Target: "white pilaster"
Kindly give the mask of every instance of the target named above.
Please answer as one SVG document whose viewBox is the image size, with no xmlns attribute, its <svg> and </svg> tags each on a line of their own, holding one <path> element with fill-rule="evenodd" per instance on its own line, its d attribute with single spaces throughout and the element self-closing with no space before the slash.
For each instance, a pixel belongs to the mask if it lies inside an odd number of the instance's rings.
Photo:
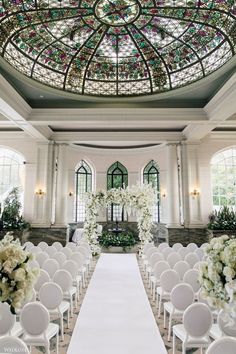
<svg viewBox="0 0 236 354">
<path fill-rule="evenodd" d="M 55 224 L 54 226 L 58 227 L 62 227 L 67 225 L 67 203 L 69 194 L 68 187 L 68 179 L 67 156 L 68 144 L 58 144 L 57 165 L 57 175 L 55 193 Z"/>
</svg>

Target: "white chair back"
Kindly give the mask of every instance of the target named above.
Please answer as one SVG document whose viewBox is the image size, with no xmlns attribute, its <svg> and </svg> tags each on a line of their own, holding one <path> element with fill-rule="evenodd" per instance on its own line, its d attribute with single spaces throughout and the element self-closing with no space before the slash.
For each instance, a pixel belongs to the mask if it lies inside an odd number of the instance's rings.
<svg viewBox="0 0 236 354">
<path fill-rule="evenodd" d="M 182 311 L 183 311 L 194 302 L 194 293 L 192 288 L 190 285 L 182 283 L 183 284 L 177 284 L 172 290 L 170 295 L 170 299 L 173 305 L 177 310 Z"/>
<path fill-rule="evenodd" d="M 187 245 L 187 249 L 191 251 L 189 252 L 194 252 L 197 248 L 198 250 L 198 247 L 196 243 L 190 243 Z"/>
<path fill-rule="evenodd" d="M 226 314 L 224 310 L 221 310 L 218 315 L 218 317 L 217 321 L 220 328 L 224 335 L 232 337 L 236 337 L 236 323 L 234 319 L 234 325 L 229 325 L 228 321 L 225 320 L 226 317 L 227 319 L 227 312 Z"/>
<path fill-rule="evenodd" d="M 56 241 L 51 245 L 56 248 L 57 251 L 60 251 L 63 247 L 61 243 L 57 241 Z"/>
<path fill-rule="evenodd" d="M 182 260 L 184 260 L 186 255 L 191 252 L 188 248 L 187 250 L 187 247 L 182 247 L 179 251 L 179 253 L 182 258 Z"/>
<path fill-rule="evenodd" d="M 97 226 L 97 232 L 98 236 L 102 234 L 103 229 L 103 225 L 99 224 Z"/>
<path fill-rule="evenodd" d="M 160 277 L 163 272 L 169 269 L 170 269 L 170 268 L 169 264 L 165 261 L 160 261 L 156 263 L 154 267 L 154 272 L 153 270 L 154 275 L 157 280 L 160 280 Z"/>
<path fill-rule="evenodd" d="M 47 246 L 49 247 L 45 250 L 47 254 L 48 254 L 51 259 L 52 257 L 57 251 L 57 249 L 53 246 Z"/>
<path fill-rule="evenodd" d="M 183 279 L 184 282 L 192 286 L 194 293 L 196 293 L 198 292 L 200 288 L 200 284 L 198 279 L 199 277 L 199 273 L 198 271 L 194 269 L 191 269 L 187 271 L 184 276 Z"/>
<path fill-rule="evenodd" d="M 51 279 L 52 279 L 56 271 L 59 270 L 60 267 L 58 262 L 54 259 L 50 258 L 46 260 L 43 264 L 42 269 L 44 269 L 49 275 Z"/>
<path fill-rule="evenodd" d="M 180 261 L 176 263 L 173 269 L 177 272 L 180 278 L 180 280 L 183 280 L 184 275 L 190 268 L 189 264 L 187 262 L 183 261 Z"/>
<path fill-rule="evenodd" d="M 46 282 L 40 289 L 39 294 L 39 299 L 42 304 L 49 310 L 53 310 L 59 307 L 63 299 L 63 294 L 62 290 L 58 284 L 50 282 Z"/>
<path fill-rule="evenodd" d="M 34 246 L 30 249 L 30 253 L 37 254 L 37 253 L 41 253 L 42 251 L 42 249 L 38 246 Z"/>
<path fill-rule="evenodd" d="M 151 246 L 153 247 L 148 248 L 146 252 L 145 253 L 147 259 L 149 260 L 151 256 L 154 252 L 158 251 L 158 250 L 155 246 Z"/>
<path fill-rule="evenodd" d="M 206 304 L 200 303 L 194 303 L 189 306 L 185 311 L 183 317 L 183 324 L 186 331 L 188 335 L 189 335 L 196 338 L 198 337 L 202 337 L 208 335 L 209 332 L 213 321 L 211 312 L 209 308 Z"/>
<path fill-rule="evenodd" d="M 86 260 L 89 256 L 89 253 L 87 249 L 85 247 L 79 246 L 77 248 L 77 252 L 79 252 L 83 254 Z"/>
<path fill-rule="evenodd" d="M 71 259 L 71 257 L 73 253 L 71 249 L 66 247 L 65 247 L 59 252 L 61 252 L 66 256 L 67 260 Z"/>
<path fill-rule="evenodd" d="M 40 274 L 34 286 L 34 290 L 35 288 L 36 292 L 39 292 L 40 289 L 43 284 L 50 281 L 50 277 L 48 273 L 46 273 L 48 272 L 42 269 L 40 269 Z"/>
<path fill-rule="evenodd" d="M 197 254 L 193 252 L 191 252 L 186 255 L 184 260 L 189 264 L 192 269 L 194 265 L 198 262 L 199 262 L 199 258 Z"/>
<path fill-rule="evenodd" d="M 24 330 L 24 332 L 29 334 L 30 335 L 35 336 L 39 336 L 43 334 L 47 329 L 50 321 L 50 318 L 49 313 L 45 306 L 38 302 L 32 302 L 34 303 L 29 303 L 24 306 L 21 312 L 20 318 L 20 322 L 22 327 Z"/>
<path fill-rule="evenodd" d="M 194 269 L 199 271 L 200 269 L 200 267 L 202 263 L 202 261 L 198 261 L 198 262 L 194 264 L 193 269 Z"/>
<path fill-rule="evenodd" d="M 20 339 L 15 337 L 9 336 L 10 337 L 6 336 L 8 337 L 0 338 L 0 353 L 5 354 L 13 354 L 17 353 L 26 354 L 30 354 L 26 344 Z"/>
<path fill-rule="evenodd" d="M 77 247 L 76 243 L 72 242 L 68 242 L 65 247 L 70 249 L 72 252 L 76 252 Z"/>
<path fill-rule="evenodd" d="M 42 267 L 43 263 L 49 258 L 49 255 L 45 252 L 44 251 L 36 255 L 36 259 L 40 267 Z"/>
<path fill-rule="evenodd" d="M 166 242 L 161 243 L 160 246 L 159 244 L 157 248 L 158 252 L 162 252 L 165 248 L 169 247 L 169 244 Z"/>
<path fill-rule="evenodd" d="M 168 262 L 171 268 L 173 268 L 178 261 L 181 261 L 181 257 L 178 252 L 173 252 L 169 254 L 167 258 L 167 262 Z"/>
<path fill-rule="evenodd" d="M 53 281 L 60 286 L 63 292 L 63 293 L 68 292 L 68 291 L 72 286 L 72 284 L 73 280 L 71 275 L 67 270 L 61 269 L 63 270 L 58 270 L 55 274 L 53 278 Z"/>
<path fill-rule="evenodd" d="M 178 284 L 180 280 L 178 274 L 174 270 L 170 269 L 168 269 L 161 274 L 160 279 L 160 285 L 163 290 L 167 292 L 171 292 L 174 287 Z"/>
<path fill-rule="evenodd" d="M 210 244 L 208 243 L 204 243 L 200 246 L 201 250 L 202 248 L 204 252 L 204 249 Z"/>
<path fill-rule="evenodd" d="M 5 301 L 4 303 L 0 303 L 0 336 L 9 335 L 10 335 L 10 331 L 11 331 L 14 325 L 16 320 L 15 316 L 11 313 L 10 308 L 10 307 Z"/>
<path fill-rule="evenodd" d="M 165 249 L 161 251 L 163 252 L 161 252 L 164 257 L 165 260 L 167 260 L 168 256 L 172 253 L 174 252 L 172 248 L 168 246 L 169 247 L 163 248 Z"/>
<path fill-rule="evenodd" d="M 58 263 L 60 267 L 61 269 L 64 263 L 67 259 L 66 255 L 65 254 L 61 252 L 57 252 L 52 258 L 56 260 Z"/>
<path fill-rule="evenodd" d="M 34 246 L 34 244 L 32 242 L 28 241 L 24 243 L 23 247 L 29 252 L 31 251 L 31 250 Z"/>
<path fill-rule="evenodd" d="M 164 260 L 164 256 L 159 252 L 154 252 L 151 256 L 149 262 L 151 267 L 154 268 L 155 264 L 160 261 L 163 260 Z"/>
<path fill-rule="evenodd" d="M 78 267 L 76 262 L 72 260 L 67 260 L 69 261 L 66 261 L 63 265 L 62 269 L 67 270 L 71 275 L 73 280 L 75 280 L 78 273 Z"/>
<path fill-rule="evenodd" d="M 213 342 L 208 348 L 206 352 L 206 354 L 235 354 L 236 352 L 236 338 L 228 337 L 223 337 Z"/>
<path fill-rule="evenodd" d="M 175 243 L 174 245 L 173 243 L 172 249 L 176 252 L 178 252 L 182 247 L 183 249 L 183 245 L 180 243 Z"/>
<path fill-rule="evenodd" d="M 79 252 L 76 252 L 75 254 L 74 252 L 70 259 L 76 262 L 78 268 L 78 272 L 81 269 L 84 263 L 84 261 L 85 257 Z"/>
<path fill-rule="evenodd" d="M 143 253 L 147 253 L 146 252 L 149 248 L 154 247 L 154 244 L 152 243 L 146 243 L 143 247 Z"/>
<path fill-rule="evenodd" d="M 31 259 L 28 263 L 29 267 L 32 269 L 36 268 L 40 268 L 40 266 L 38 262 L 34 259 L 32 261 Z"/>
<path fill-rule="evenodd" d="M 198 248 L 193 252 L 196 253 L 198 256 L 200 261 L 201 259 L 202 261 L 204 254 L 204 252 L 202 248 Z"/>
<path fill-rule="evenodd" d="M 42 241 L 40 243 L 39 241 L 38 247 L 40 247 L 42 251 L 45 251 L 48 246 L 48 244 L 46 242 Z"/>
</svg>

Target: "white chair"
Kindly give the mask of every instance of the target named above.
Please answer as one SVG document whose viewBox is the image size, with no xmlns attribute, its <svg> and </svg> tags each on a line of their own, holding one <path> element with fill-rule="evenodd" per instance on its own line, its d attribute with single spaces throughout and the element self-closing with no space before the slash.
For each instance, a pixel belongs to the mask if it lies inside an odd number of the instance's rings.
<svg viewBox="0 0 236 354">
<path fill-rule="evenodd" d="M 152 243 L 145 243 L 143 247 L 143 253 L 144 253 L 150 248 L 154 247 L 154 244 Z"/>
<path fill-rule="evenodd" d="M 48 259 L 49 259 L 49 257 L 47 253 L 43 251 L 44 252 L 39 253 L 36 255 L 36 259 L 40 267 L 42 267 L 43 263 Z"/>
<path fill-rule="evenodd" d="M 180 243 L 175 243 L 174 245 L 173 243 L 172 249 L 176 252 L 178 252 L 182 247 L 183 249 L 183 245 Z"/>
<path fill-rule="evenodd" d="M 73 287 L 73 280 L 71 274 L 66 270 L 62 269 L 57 271 L 56 272 L 53 278 L 53 281 L 60 286 L 63 292 L 63 297 L 65 300 L 69 300 L 70 302 L 71 317 L 73 317 L 73 307 L 74 309 L 73 302 L 73 298 L 74 296 L 75 305 L 76 307 L 76 287 Z"/>
<path fill-rule="evenodd" d="M 3 336 L 13 336 L 17 337 L 21 335 L 23 332 L 22 328 L 19 322 L 16 322 L 16 316 L 12 314 L 10 310 L 10 306 L 5 302 L 4 303 L 0 303 L 0 337 Z"/>
<path fill-rule="evenodd" d="M 36 255 L 37 254 L 42 252 L 42 249 L 38 246 L 34 246 L 30 249 L 30 253 L 32 253 Z"/>
<path fill-rule="evenodd" d="M 54 259 L 49 258 L 49 259 L 46 260 L 43 264 L 42 269 L 46 271 L 49 275 L 52 280 L 53 278 L 53 277 L 56 271 L 59 270 L 60 267 L 57 261 Z"/>
<path fill-rule="evenodd" d="M 157 252 L 152 253 L 152 254 L 149 260 L 149 265 L 146 269 L 146 274 L 148 275 L 149 285 L 150 287 L 150 277 L 153 271 L 154 267 L 156 263 L 162 260 L 164 260 L 164 256 L 159 252 L 155 251 Z"/>
<path fill-rule="evenodd" d="M 170 299 L 170 294 L 173 288 L 178 284 L 180 280 L 178 274 L 174 270 L 170 269 L 163 272 L 160 277 L 160 287 L 157 287 L 156 291 L 157 297 L 157 305 L 159 306 L 158 311 L 158 317 L 160 317 L 163 300 L 165 300 L 169 301 Z"/>
<path fill-rule="evenodd" d="M 151 283 L 151 290 L 153 297 L 153 301 L 155 300 L 156 296 L 156 287 L 160 285 L 160 277 L 163 272 L 168 269 L 170 269 L 170 268 L 169 264 L 165 261 L 160 261 L 156 263 L 153 270 L 153 274 L 150 279 Z"/>
<path fill-rule="evenodd" d="M 76 228 L 74 232 L 72 238 L 73 243 L 78 244 L 83 238 L 84 233 L 84 229 L 82 228 Z"/>
<path fill-rule="evenodd" d="M 73 253 L 71 249 L 66 247 L 65 247 L 59 251 L 65 255 L 67 260 L 71 259 L 71 257 Z"/>
<path fill-rule="evenodd" d="M 208 243 L 204 243 L 200 246 L 201 250 L 202 248 L 204 252 L 204 249 L 210 244 Z"/>
<path fill-rule="evenodd" d="M 225 321 L 225 316 L 227 315 L 222 309 L 218 314 L 217 323 L 212 325 L 210 332 L 210 337 L 216 340 L 224 336 L 235 337 L 236 337 L 236 324 L 235 322 L 233 326 L 229 325 L 227 321 Z"/>
<path fill-rule="evenodd" d="M 190 243 L 187 245 L 187 249 L 191 251 L 189 252 L 194 252 L 197 248 L 198 250 L 198 247 L 196 243 Z"/>
<path fill-rule="evenodd" d="M 159 244 L 157 248 L 158 252 L 162 252 L 165 248 L 169 247 L 169 244 L 166 242 L 161 243 L 160 246 Z"/>
<path fill-rule="evenodd" d="M 54 317 L 58 316 L 60 320 L 60 326 L 61 336 L 62 342 L 64 339 L 64 325 L 63 318 L 65 313 L 67 313 L 67 325 L 69 329 L 69 317 L 70 303 L 67 301 L 63 301 L 63 294 L 62 290 L 58 284 L 50 282 L 48 282 L 43 285 L 40 289 L 39 294 L 39 299 L 42 304 L 48 309 L 50 316 Z"/>
<path fill-rule="evenodd" d="M 191 252 L 188 248 L 187 250 L 187 247 L 182 247 L 179 251 L 179 253 L 182 258 L 182 260 L 184 260 L 186 255 Z"/>
<path fill-rule="evenodd" d="M 194 264 L 193 269 L 194 269 L 199 271 L 200 269 L 200 267 L 202 263 L 202 261 L 198 261 L 198 262 Z"/>
<path fill-rule="evenodd" d="M 48 273 L 46 273 L 48 272 L 42 269 L 40 269 L 40 273 L 34 286 L 34 288 L 36 292 L 37 293 L 38 293 L 40 289 L 43 284 L 50 281 L 50 277 Z"/>
<path fill-rule="evenodd" d="M 25 343 L 29 346 L 41 346 L 45 347 L 47 354 L 50 354 L 50 340 L 56 335 L 56 353 L 58 354 L 58 340 L 59 326 L 54 323 L 50 323 L 50 316 L 48 311 L 45 306 L 38 302 L 33 302 L 35 303 L 30 303 L 24 306 L 21 313 L 20 320 L 23 330 L 24 328 L 24 333 L 22 338 Z"/>
<path fill-rule="evenodd" d="M 41 241 L 40 243 L 39 241 L 38 247 L 40 247 L 42 251 L 45 251 L 48 246 L 48 245 L 45 241 Z"/>
<path fill-rule="evenodd" d="M 9 336 L 5 336 L 4 338 L 0 338 L 0 353 L 3 354 L 14 354 L 18 353 L 25 354 L 30 354 L 26 344 L 20 339 L 15 337 Z"/>
<path fill-rule="evenodd" d="M 173 269 L 177 272 L 179 276 L 181 281 L 182 281 L 185 274 L 189 269 L 190 271 L 190 267 L 188 263 L 184 261 L 180 261 L 176 263 Z"/>
<path fill-rule="evenodd" d="M 217 340 L 212 343 L 211 344 L 208 348 L 206 352 L 206 354 L 235 354 L 236 352 L 236 338 L 228 337 L 224 337 L 222 338 Z"/>
<path fill-rule="evenodd" d="M 52 244 L 53 248 L 54 246 L 58 252 L 63 248 L 62 244 L 60 242 L 56 241 Z"/>
<path fill-rule="evenodd" d="M 167 258 L 167 262 L 168 262 L 171 268 L 174 268 L 175 264 L 180 261 L 181 261 L 181 257 L 178 252 L 173 252 L 169 254 Z"/>
<path fill-rule="evenodd" d="M 163 252 L 161 252 L 164 257 L 165 260 L 167 260 L 168 256 L 175 251 L 170 247 L 169 246 L 165 248 L 163 248 L 165 249 L 161 251 Z"/>
<path fill-rule="evenodd" d="M 192 269 L 194 265 L 200 260 L 197 254 L 193 252 L 191 252 L 187 254 L 184 259 L 190 266 Z"/>
<path fill-rule="evenodd" d="M 166 328 L 166 313 L 170 314 L 169 315 L 168 336 L 168 341 L 170 341 L 171 333 L 172 320 L 176 320 L 181 321 L 183 316 L 184 311 L 194 302 L 194 293 L 192 288 L 190 285 L 182 283 L 183 284 L 177 284 L 172 290 L 170 296 L 170 302 L 165 302 L 164 305 L 164 328 Z"/>
<path fill-rule="evenodd" d="M 28 241 L 24 243 L 23 248 L 27 250 L 29 253 L 31 250 L 34 246 L 34 244 L 32 242 Z"/>
<path fill-rule="evenodd" d="M 86 248 L 81 246 L 78 246 L 77 248 L 77 252 L 78 252 L 82 254 L 83 254 L 84 258 L 84 266 L 85 264 L 87 271 L 87 275 L 89 272 L 91 259 L 90 254 Z"/>
<path fill-rule="evenodd" d="M 146 269 L 149 265 L 149 260 L 152 254 L 157 251 L 157 248 L 155 246 L 151 246 L 153 247 L 148 248 L 144 254 L 143 260 L 145 261 L 143 261 L 144 265 L 144 269 L 146 272 Z"/>
<path fill-rule="evenodd" d="M 70 249 L 72 252 L 76 252 L 77 246 L 74 242 L 68 242 L 65 247 Z"/>
<path fill-rule="evenodd" d="M 52 257 L 57 251 L 57 249 L 53 246 L 47 246 L 49 247 L 45 250 L 47 254 L 48 254 L 51 259 Z"/>
<path fill-rule="evenodd" d="M 76 252 L 74 253 L 73 253 L 70 259 L 76 262 L 78 269 L 78 274 L 82 276 L 82 284 L 83 288 L 85 288 L 86 282 L 85 276 L 86 272 L 86 267 L 84 265 L 84 257 L 80 252 Z"/>
<path fill-rule="evenodd" d="M 199 303 L 203 303 L 207 305 L 210 309 L 213 317 L 213 321 L 216 322 L 217 322 L 219 311 L 219 309 L 217 309 L 211 306 L 210 305 L 207 299 L 205 297 L 204 299 L 201 293 L 201 289 L 199 292 L 198 290 L 197 296 L 197 300 Z"/>
<path fill-rule="evenodd" d="M 196 253 L 198 256 L 200 261 L 203 259 L 204 255 L 204 250 L 202 248 L 198 248 L 193 252 Z"/>
<path fill-rule="evenodd" d="M 71 274 L 73 282 L 73 285 L 76 286 L 77 292 L 77 298 L 79 302 L 79 300 L 80 287 L 82 280 L 82 276 L 80 275 L 78 275 L 78 269 L 77 264 L 76 262 L 72 260 L 68 260 L 63 264 L 62 269 L 64 269 L 68 271 Z"/>
<path fill-rule="evenodd" d="M 60 252 L 57 252 L 52 258 L 56 260 L 58 263 L 60 267 L 61 269 L 64 263 L 67 259 L 67 258 L 64 253 Z"/>
<path fill-rule="evenodd" d="M 184 313 L 183 318 L 183 324 L 178 324 L 173 326 L 173 354 L 177 353 L 176 352 L 176 336 L 182 341 L 182 354 L 185 354 L 187 348 L 206 348 L 209 346 L 210 342 L 209 332 L 212 325 L 212 316 L 211 312 L 209 308 L 206 304 L 200 303 L 194 303 L 187 308 Z"/>
<path fill-rule="evenodd" d="M 199 273 L 198 271 L 194 269 L 189 269 L 185 274 L 183 278 L 183 282 L 188 284 L 191 285 L 196 296 L 200 288 L 200 284 L 198 279 L 199 277 Z"/>
</svg>

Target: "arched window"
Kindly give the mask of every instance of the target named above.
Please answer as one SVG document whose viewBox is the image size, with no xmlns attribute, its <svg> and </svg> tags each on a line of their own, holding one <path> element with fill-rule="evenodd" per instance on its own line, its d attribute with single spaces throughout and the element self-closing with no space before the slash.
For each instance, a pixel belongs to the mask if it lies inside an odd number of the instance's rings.
<svg viewBox="0 0 236 354">
<path fill-rule="evenodd" d="M 112 188 L 126 188 L 128 185 L 128 172 L 126 168 L 119 162 L 118 161 L 113 164 L 110 167 L 107 172 L 107 188 L 108 190 Z M 112 204 L 108 209 L 108 220 L 111 221 L 122 221 L 126 220 L 127 216 L 125 214 L 123 209 L 120 205 L 116 204 Z"/>
<path fill-rule="evenodd" d="M 0 201 L 2 201 L 6 198 L 8 194 L 14 187 L 18 187 L 20 192 L 20 200 L 23 204 L 23 198 L 24 176 L 24 160 L 23 156 L 12 150 L 4 147 L 0 147 Z"/>
<path fill-rule="evenodd" d="M 212 184 L 213 204 L 213 209 L 219 210 L 221 206 L 226 206 L 224 205 L 230 206 L 234 209 L 236 209 L 236 148 L 232 148 L 223 151 L 217 154 L 212 158 L 211 163 Z"/>
<path fill-rule="evenodd" d="M 83 199 L 86 193 L 92 191 L 92 171 L 89 165 L 83 160 L 81 160 L 75 173 L 76 177 L 75 178 L 75 188 L 76 192 L 75 203 L 75 221 L 78 222 L 84 222 L 85 218 L 85 205 Z"/>
<path fill-rule="evenodd" d="M 153 160 L 151 160 L 145 167 L 143 171 L 143 182 L 146 183 L 151 184 L 154 189 L 158 192 L 159 192 L 160 185 L 159 180 L 159 171 L 157 163 Z M 158 200 L 157 205 L 154 206 L 153 215 L 153 221 L 156 222 L 160 222 L 160 206 L 159 197 Z"/>
</svg>

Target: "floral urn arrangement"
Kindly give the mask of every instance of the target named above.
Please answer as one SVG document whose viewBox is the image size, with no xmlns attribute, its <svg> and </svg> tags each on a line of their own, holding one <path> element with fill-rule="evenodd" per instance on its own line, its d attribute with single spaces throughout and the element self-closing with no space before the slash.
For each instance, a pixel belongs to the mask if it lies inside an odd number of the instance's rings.
<svg viewBox="0 0 236 354">
<path fill-rule="evenodd" d="M 7 233 L 4 238 L 4 239 L 0 241 L 0 302 L 7 302 L 10 306 L 11 312 L 15 314 L 18 309 L 20 309 L 24 301 L 30 299 L 32 295 L 32 291 L 35 283 L 39 274 L 39 270 L 35 268 L 33 270 L 30 266 L 29 262 L 33 259 L 33 255 L 26 251 L 20 244 L 19 240 L 14 240 L 12 233 Z"/>
<path fill-rule="evenodd" d="M 204 260 L 200 267 L 200 271 L 199 280 L 201 284 L 201 295 L 206 298 L 211 306 L 220 309 L 224 309 L 228 315 L 228 320 L 232 321 L 236 321 L 236 239 L 223 234 L 221 237 L 213 238 L 204 250 Z"/>
</svg>

